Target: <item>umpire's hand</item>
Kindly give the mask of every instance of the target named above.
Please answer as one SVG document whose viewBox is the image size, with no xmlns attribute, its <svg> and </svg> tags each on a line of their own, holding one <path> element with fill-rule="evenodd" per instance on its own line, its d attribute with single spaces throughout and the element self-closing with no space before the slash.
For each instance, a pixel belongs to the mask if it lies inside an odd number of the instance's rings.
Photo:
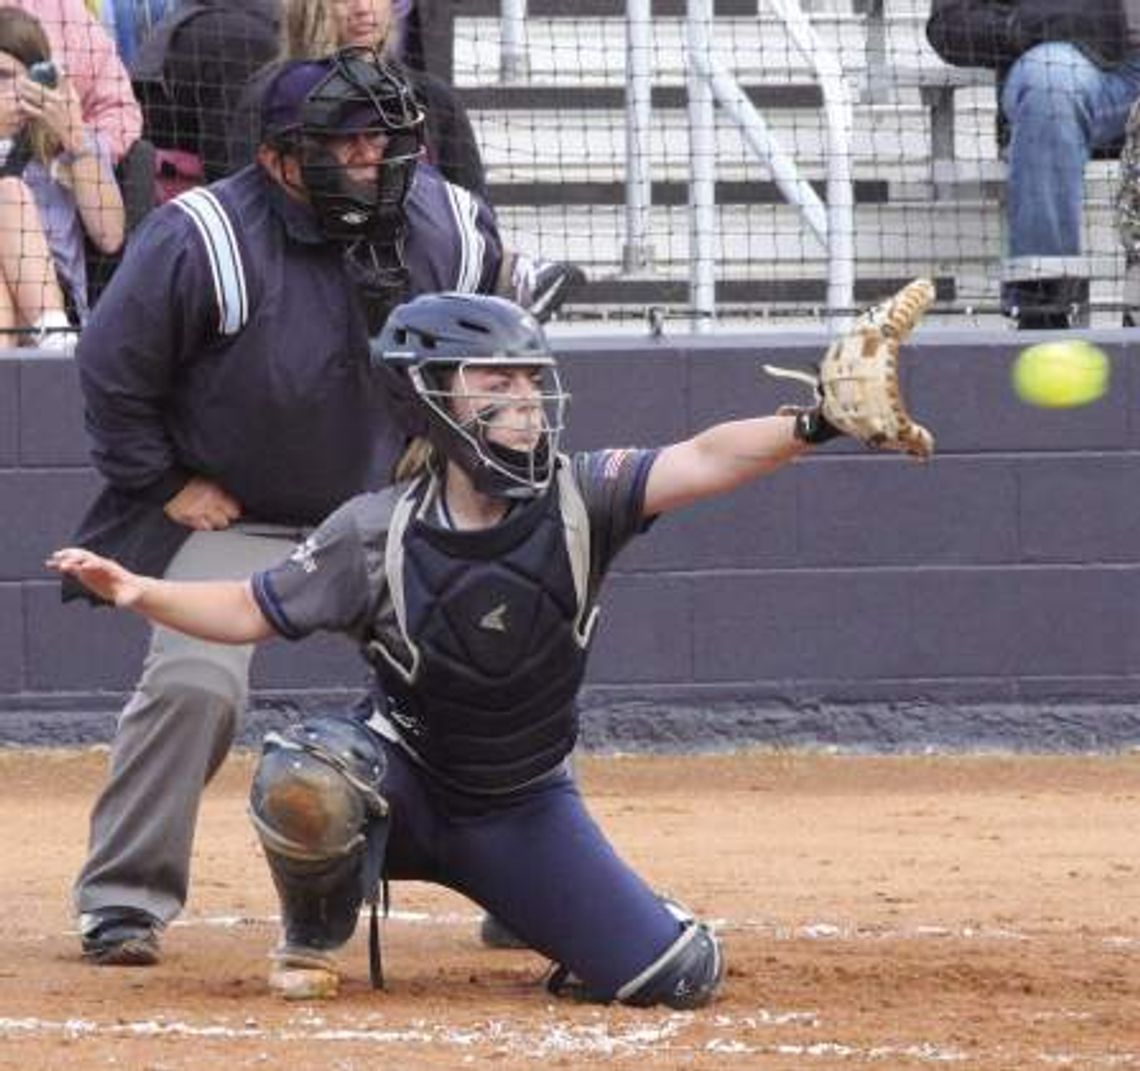
<svg viewBox="0 0 1140 1071">
<path fill-rule="evenodd" d="M 198 531 L 221 530 L 227 528 L 242 515 L 241 504 L 217 484 L 203 477 L 192 477 L 177 494 L 166 503 L 163 510 L 171 520 Z"/>
</svg>

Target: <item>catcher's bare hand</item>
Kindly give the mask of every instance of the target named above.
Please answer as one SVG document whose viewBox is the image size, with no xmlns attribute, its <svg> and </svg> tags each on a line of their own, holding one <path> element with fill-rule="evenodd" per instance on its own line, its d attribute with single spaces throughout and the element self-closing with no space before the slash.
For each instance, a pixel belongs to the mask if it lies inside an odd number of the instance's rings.
<svg viewBox="0 0 1140 1071">
<path fill-rule="evenodd" d="M 175 496 L 166 503 L 163 510 L 171 520 L 198 531 L 225 530 L 242 515 L 241 504 L 219 485 L 204 477 L 192 477 Z"/>
<path fill-rule="evenodd" d="M 83 548 L 69 547 L 57 550 L 50 555 L 45 563 L 47 567 L 62 574 L 72 576 L 101 599 L 120 607 L 131 606 L 142 593 L 143 579 L 112 560 L 100 556 Z"/>
</svg>

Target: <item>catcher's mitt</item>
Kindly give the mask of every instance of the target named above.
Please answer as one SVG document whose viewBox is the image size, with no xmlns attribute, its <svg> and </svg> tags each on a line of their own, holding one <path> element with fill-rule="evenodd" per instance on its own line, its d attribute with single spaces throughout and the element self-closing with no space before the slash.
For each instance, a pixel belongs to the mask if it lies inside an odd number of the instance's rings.
<svg viewBox="0 0 1140 1071">
<path fill-rule="evenodd" d="M 932 434 L 910 418 L 901 395 L 898 374 L 898 357 L 901 342 L 905 340 L 935 298 L 935 289 L 930 280 L 916 279 L 890 298 L 861 315 L 851 328 L 829 346 L 815 374 L 763 365 L 770 375 L 801 380 L 814 388 L 821 416 L 836 429 L 873 448 L 902 451 L 923 459 L 931 455 L 935 444 Z"/>
</svg>

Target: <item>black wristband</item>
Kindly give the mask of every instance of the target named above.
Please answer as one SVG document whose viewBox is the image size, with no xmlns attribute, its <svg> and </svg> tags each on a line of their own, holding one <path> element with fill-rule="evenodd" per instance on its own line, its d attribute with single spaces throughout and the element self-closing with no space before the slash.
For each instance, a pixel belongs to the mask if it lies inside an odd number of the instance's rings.
<svg viewBox="0 0 1140 1071">
<path fill-rule="evenodd" d="M 844 434 L 826 419 L 819 408 L 814 408 L 809 410 L 804 410 L 796 414 L 793 431 L 794 437 L 799 440 L 810 445 L 819 445 Z"/>
</svg>

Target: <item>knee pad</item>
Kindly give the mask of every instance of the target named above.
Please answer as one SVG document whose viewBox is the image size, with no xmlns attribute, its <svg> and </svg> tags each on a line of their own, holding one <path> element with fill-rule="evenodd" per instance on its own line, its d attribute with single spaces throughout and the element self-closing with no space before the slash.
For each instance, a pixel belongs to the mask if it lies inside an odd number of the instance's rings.
<svg viewBox="0 0 1140 1071">
<path fill-rule="evenodd" d="M 618 990 L 615 999 L 630 1006 L 645 1007 L 660 1004 L 679 1010 L 690 1010 L 702 1007 L 709 1003 L 721 985 L 724 973 L 724 959 L 719 941 L 706 924 L 699 922 L 681 906 L 665 900 L 666 907 L 681 921 L 682 930 L 679 936 L 659 957 L 637 976 Z"/>
<path fill-rule="evenodd" d="M 334 717 L 313 717 L 279 733 L 268 733 L 251 788 L 250 814 L 261 841 L 281 902 L 286 944 L 302 948 L 329 949 L 339 947 L 353 934 L 362 901 L 375 901 L 387 837 L 388 805 L 381 791 L 386 763 L 381 747 L 361 724 Z"/>
<path fill-rule="evenodd" d="M 366 827 L 373 821 L 385 818 L 389 809 L 381 790 L 387 763 L 382 750 L 366 727 L 347 719 L 325 716 L 306 719 L 280 733 L 268 733 L 251 788 L 250 815 L 264 844 L 277 854 L 300 860 L 323 860 L 350 854 L 364 844 Z"/>
</svg>

